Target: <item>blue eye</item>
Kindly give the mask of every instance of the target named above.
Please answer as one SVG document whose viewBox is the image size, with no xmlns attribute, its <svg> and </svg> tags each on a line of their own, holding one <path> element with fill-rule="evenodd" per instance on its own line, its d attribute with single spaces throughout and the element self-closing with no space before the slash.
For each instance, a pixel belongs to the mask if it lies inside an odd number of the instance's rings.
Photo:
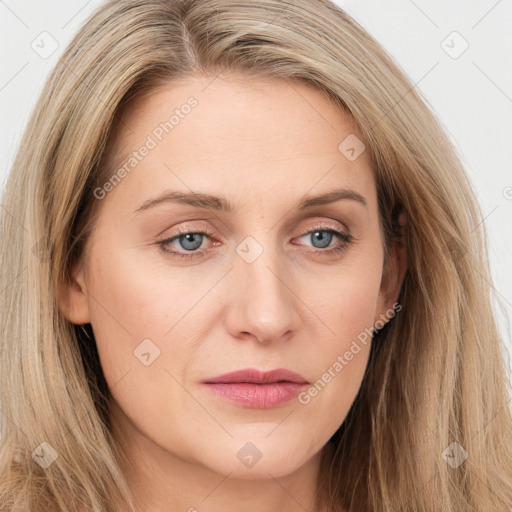
<svg viewBox="0 0 512 512">
<path fill-rule="evenodd" d="M 196 251 L 202 245 L 203 237 L 207 236 L 208 237 L 212 235 L 211 233 L 199 231 L 180 231 L 179 235 L 158 242 L 164 252 L 170 254 L 174 257 L 183 258 L 191 258 L 206 251 Z M 176 241 L 179 243 L 182 249 L 191 253 L 189 254 L 183 253 L 176 251 L 167 249 L 166 247 Z"/>
<path fill-rule="evenodd" d="M 182 245 L 183 249 L 189 251 L 193 251 L 197 249 L 201 246 L 202 242 L 202 238 L 200 238 L 204 236 L 204 233 L 189 233 L 187 234 L 183 234 L 177 237 L 178 242 Z"/>
<path fill-rule="evenodd" d="M 188 258 L 199 257 L 205 254 L 209 249 L 197 250 L 201 247 L 204 237 L 211 238 L 213 233 L 206 231 L 178 230 L 179 234 L 170 238 L 167 238 L 157 243 L 165 253 L 177 258 Z M 352 235 L 333 229 L 327 229 L 323 226 L 317 226 L 301 235 L 299 238 L 309 236 L 311 240 L 316 240 L 319 245 L 313 247 L 320 249 L 312 252 L 326 254 L 337 253 L 341 251 L 346 250 L 353 239 Z M 325 250 L 324 249 L 329 246 L 335 237 L 340 241 L 339 245 Z M 167 247 L 174 243 L 179 244 L 178 250 L 169 250 Z"/>
<path fill-rule="evenodd" d="M 347 243 L 349 242 L 350 238 L 349 236 L 336 230 L 317 229 L 307 233 L 301 237 L 308 236 L 312 241 L 315 240 L 319 242 L 319 245 L 315 248 L 325 248 L 329 246 L 334 237 L 337 237 L 343 240 Z"/>
</svg>

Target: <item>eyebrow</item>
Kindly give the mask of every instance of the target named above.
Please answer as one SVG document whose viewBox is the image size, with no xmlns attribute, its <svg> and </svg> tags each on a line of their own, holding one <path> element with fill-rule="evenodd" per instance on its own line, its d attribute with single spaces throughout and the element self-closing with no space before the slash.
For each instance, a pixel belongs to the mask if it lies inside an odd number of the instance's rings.
<svg viewBox="0 0 512 512">
<path fill-rule="evenodd" d="M 196 192 L 166 191 L 161 195 L 153 199 L 147 200 L 137 209 L 132 213 L 136 214 L 163 203 L 174 203 L 183 204 L 206 209 L 212 209 L 217 211 L 232 212 L 234 209 L 233 205 L 227 201 L 225 197 Z M 353 200 L 367 207 L 367 203 L 364 197 L 356 191 L 349 189 L 343 188 L 334 190 L 318 195 L 305 197 L 300 200 L 297 209 L 302 210 L 343 200 Z"/>
</svg>

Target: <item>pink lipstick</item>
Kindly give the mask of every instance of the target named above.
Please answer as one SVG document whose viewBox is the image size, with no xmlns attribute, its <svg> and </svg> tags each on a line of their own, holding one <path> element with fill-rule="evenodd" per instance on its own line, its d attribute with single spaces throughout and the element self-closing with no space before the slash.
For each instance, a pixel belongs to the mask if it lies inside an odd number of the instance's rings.
<svg viewBox="0 0 512 512">
<path fill-rule="evenodd" d="M 220 376 L 205 379 L 201 382 L 213 393 L 246 408 L 258 408 L 262 409 L 276 407 L 285 403 L 296 397 L 304 387 L 309 384 L 305 378 L 297 373 L 285 369 L 281 369 L 265 372 L 250 368 L 243 370 L 232 372 Z"/>
</svg>

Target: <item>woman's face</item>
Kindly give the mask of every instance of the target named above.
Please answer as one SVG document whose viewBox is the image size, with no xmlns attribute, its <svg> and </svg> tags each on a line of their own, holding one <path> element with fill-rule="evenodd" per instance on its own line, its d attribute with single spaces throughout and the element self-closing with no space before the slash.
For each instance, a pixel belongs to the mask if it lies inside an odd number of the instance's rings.
<svg viewBox="0 0 512 512">
<path fill-rule="evenodd" d="M 246 479 L 276 477 L 291 473 L 309 462 L 342 424 L 360 388 L 370 349 L 370 327 L 387 315 L 397 296 L 400 282 L 382 283 L 383 239 L 380 229 L 376 190 L 370 158 L 355 127 L 322 93 L 308 85 L 278 80 L 242 83 L 230 76 L 191 79 L 158 90 L 126 111 L 112 154 L 117 175 L 94 194 L 101 203 L 97 225 L 89 241 L 85 273 L 73 271 L 77 284 L 69 289 L 68 301 L 62 307 L 70 321 L 79 324 L 91 322 L 106 379 L 113 393 L 113 416 L 133 448 L 140 446 L 157 461 L 174 458 L 217 472 Z M 270 370 L 287 369 L 300 375 L 303 383 L 275 383 L 290 376 L 273 376 L 274 384 L 235 383 L 205 384 L 205 380 L 242 369 Z"/>
</svg>

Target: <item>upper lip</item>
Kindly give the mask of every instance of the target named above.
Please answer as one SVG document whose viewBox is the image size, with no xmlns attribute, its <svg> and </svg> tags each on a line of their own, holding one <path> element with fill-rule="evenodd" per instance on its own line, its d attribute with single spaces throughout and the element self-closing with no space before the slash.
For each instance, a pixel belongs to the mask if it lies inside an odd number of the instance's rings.
<svg viewBox="0 0 512 512">
<path fill-rule="evenodd" d="M 282 368 L 264 372 L 256 369 L 249 368 L 228 373 L 219 376 L 206 379 L 201 382 L 206 383 L 258 383 L 265 384 L 279 382 L 281 381 L 307 384 L 308 382 L 303 376 L 295 372 Z"/>
</svg>

